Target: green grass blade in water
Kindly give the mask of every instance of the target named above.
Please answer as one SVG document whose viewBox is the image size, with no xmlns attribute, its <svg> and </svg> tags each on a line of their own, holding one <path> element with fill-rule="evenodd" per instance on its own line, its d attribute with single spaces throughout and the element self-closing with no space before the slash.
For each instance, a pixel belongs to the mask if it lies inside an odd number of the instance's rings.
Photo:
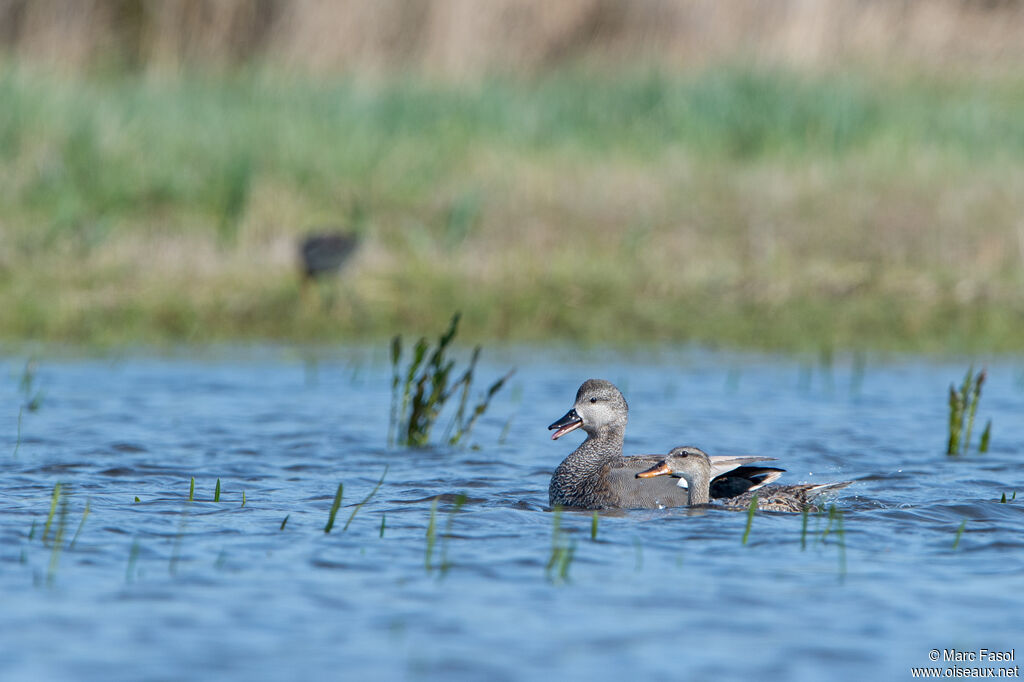
<svg viewBox="0 0 1024 682">
<path fill-rule="evenodd" d="M 845 534 L 843 519 L 843 512 L 837 509 L 834 504 L 831 505 L 830 514 L 835 514 L 837 521 L 838 547 L 840 567 L 839 570 L 839 576 L 840 582 L 844 582 L 847 570 Z"/>
<path fill-rule="evenodd" d="M 61 501 L 56 530 L 52 544 L 51 556 L 47 572 L 47 582 L 50 586 L 54 583 L 61 553 L 63 549 L 63 543 L 70 503 L 68 494 L 63 494 Z"/>
<path fill-rule="evenodd" d="M 435 497 L 431 504 L 430 512 L 426 534 L 425 559 L 425 568 L 427 573 L 432 572 L 432 556 L 434 547 L 436 540 L 436 515 L 439 498 Z"/>
<path fill-rule="evenodd" d="M 455 312 L 446 331 L 438 338 L 436 347 L 432 349 L 424 338 L 419 338 L 401 384 L 403 374 L 399 369 L 401 344 L 400 336 L 392 339 L 392 411 L 395 436 L 390 439 L 398 445 L 409 447 L 425 447 L 430 441 L 431 432 L 446 404 L 456 393 L 460 394 L 455 414 L 444 434 L 443 441 L 454 446 L 469 433 L 475 423 L 488 407 L 493 396 L 507 382 L 508 374 L 491 386 L 482 402 L 476 406 L 467 419 L 466 410 L 474 374 L 481 351 L 479 346 L 475 347 L 467 367 L 458 379 L 452 382 L 455 361 L 446 355 L 457 333 L 461 313 Z M 400 402 L 397 395 L 400 383 L 402 387 Z"/>
<path fill-rule="evenodd" d="M 356 506 L 343 527 L 343 532 L 347 531 L 349 526 L 359 510 L 374 496 L 381 486 L 388 472 L 389 465 L 386 465 L 379 480 L 367 496 L 360 502 Z"/>
<path fill-rule="evenodd" d="M 171 555 L 168 566 L 168 571 L 171 576 L 177 575 L 177 566 L 180 560 L 182 543 L 188 523 L 189 513 L 191 501 L 189 501 L 184 504 L 181 512 L 181 516 L 173 542 Z"/>
<path fill-rule="evenodd" d="M 960 394 L 956 390 L 952 384 L 949 389 L 949 419 L 948 430 L 947 455 L 955 455 L 959 453 L 960 445 L 960 431 L 962 423 L 963 411 L 963 406 Z"/>
<path fill-rule="evenodd" d="M 562 548 L 560 542 L 561 535 L 560 528 L 562 509 L 561 505 L 556 505 L 552 513 L 552 529 L 551 552 L 545 568 L 545 574 L 550 578 L 552 569 L 554 568 L 559 560 Z"/>
<path fill-rule="evenodd" d="M 135 572 L 135 568 L 140 552 L 140 544 L 137 538 L 132 543 L 129 554 L 128 562 L 125 575 L 125 582 L 130 583 Z"/>
<path fill-rule="evenodd" d="M 448 547 L 454 522 L 455 516 L 465 504 L 468 498 L 464 493 L 460 493 L 456 498 L 452 508 L 449 512 L 444 535 L 442 539 L 440 574 L 442 578 L 450 568 L 452 564 L 448 558 Z"/>
<path fill-rule="evenodd" d="M 62 484 L 59 482 L 55 484 L 51 497 L 50 507 L 47 519 L 45 523 L 41 539 L 45 543 L 47 539 L 52 522 L 62 494 Z"/>
<path fill-rule="evenodd" d="M 956 533 L 954 540 L 952 544 L 952 550 L 956 550 L 958 548 L 961 538 L 966 526 L 967 520 L 968 519 L 964 519 L 959 526 Z"/>
<path fill-rule="evenodd" d="M 986 377 L 986 370 L 982 369 L 974 379 L 968 402 L 966 427 L 962 451 L 966 453 L 970 446 L 970 442 L 975 418 L 980 397 L 982 386 Z"/>
<path fill-rule="evenodd" d="M 465 432 L 465 411 L 476 365 L 480 355 L 482 347 L 478 345 L 474 349 L 468 366 L 464 373 L 455 383 L 452 388 L 453 391 L 461 389 L 458 407 L 446 434 L 445 438 L 451 446 L 457 444 Z"/>
<path fill-rule="evenodd" d="M 495 394 L 504 386 L 514 373 L 515 370 L 511 370 L 506 374 L 490 386 L 483 400 L 476 405 L 467 423 L 461 427 L 452 440 L 451 444 L 457 444 L 462 437 L 468 435 L 478 420 L 487 410 Z"/>
<path fill-rule="evenodd" d="M 758 508 L 758 496 L 754 495 L 752 498 L 746 514 L 746 526 L 742 538 L 742 543 L 740 544 L 746 545 L 749 537 L 755 512 Z"/>
<path fill-rule="evenodd" d="M 989 449 L 991 434 L 991 429 L 992 423 L 990 418 L 987 422 L 980 439 L 979 448 L 979 453 L 987 453 Z"/>
<path fill-rule="evenodd" d="M 802 551 L 806 549 L 806 540 L 808 524 L 809 511 L 809 507 L 805 505 L 801 512 L 801 549 Z"/>
<path fill-rule="evenodd" d="M 395 335 L 392 339 L 390 350 L 390 356 L 392 368 L 391 403 L 388 432 L 388 447 L 394 447 L 398 420 L 399 390 L 401 386 L 400 359 L 401 359 L 402 341 L 400 335 Z"/>
<path fill-rule="evenodd" d="M 87 500 L 80 523 L 70 544 L 68 549 L 73 549 L 79 537 L 87 519 L 90 513 L 90 501 Z"/>
<path fill-rule="evenodd" d="M 569 581 L 569 571 L 572 563 L 575 557 L 576 545 L 575 539 L 564 548 L 559 561 L 558 570 L 558 576 L 560 581 L 564 583 Z"/>
<path fill-rule="evenodd" d="M 334 525 L 335 519 L 336 516 L 341 504 L 343 493 L 343 481 L 338 486 L 329 514 L 328 520 L 324 528 L 324 534 L 330 533 Z"/>
<path fill-rule="evenodd" d="M 24 408 L 22 405 L 19 409 L 17 423 L 17 427 L 16 444 L 11 457 L 17 457 L 20 448 L 22 437 L 22 421 Z"/>
</svg>

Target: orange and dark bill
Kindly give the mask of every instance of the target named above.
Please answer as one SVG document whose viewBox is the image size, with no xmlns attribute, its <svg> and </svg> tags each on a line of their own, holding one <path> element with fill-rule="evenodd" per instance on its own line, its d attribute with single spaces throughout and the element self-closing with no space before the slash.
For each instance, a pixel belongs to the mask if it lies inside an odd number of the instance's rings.
<svg viewBox="0 0 1024 682">
<path fill-rule="evenodd" d="M 582 420 L 573 408 L 561 418 L 548 427 L 549 430 L 556 429 L 555 433 L 552 436 L 552 440 L 556 440 L 563 435 L 582 426 Z"/>
<path fill-rule="evenodd" d="M 663 461 L 651 468 L 642 472 L 636 474 L 637 477 L 644 478 L 649 478 L 664 475 L 670 475 L 672 472 L 666 461 Z"/>
</svg>

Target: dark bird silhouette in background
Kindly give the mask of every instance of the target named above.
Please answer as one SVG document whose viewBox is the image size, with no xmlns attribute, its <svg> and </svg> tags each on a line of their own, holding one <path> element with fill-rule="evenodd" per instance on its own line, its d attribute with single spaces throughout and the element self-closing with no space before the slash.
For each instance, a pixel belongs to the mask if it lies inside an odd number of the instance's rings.
<svg viewBox="0 0 1024 682">
<path fill-rule="evenodd" d="M 358 239 L 355 234 L 336 232 L 313 233 L 303 237 L 299 247 L 300 265 L 304 285 L 319 279 L 336 274 L 351 256 L 358 245 Z"/>
<path fill-rule="evenodd" d="M 298 252 L 300 273 L 301 296 L 308 301 L 312 297 L 319 300 L 319 306 L 322 312 L 328 312 L 335 307 L 339 293 L 334 286 L 326 286 L 328 279 L 338 274 L 357 248 L 359 240 L 356 234 L 337 231 L 330 232 L 310 233 L 300 239 Z"/>
</svg>

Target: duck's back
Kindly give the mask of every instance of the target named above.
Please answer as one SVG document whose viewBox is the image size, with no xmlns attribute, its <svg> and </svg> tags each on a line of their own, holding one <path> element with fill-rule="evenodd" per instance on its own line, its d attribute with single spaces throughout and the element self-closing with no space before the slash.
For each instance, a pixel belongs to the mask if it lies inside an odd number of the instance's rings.
<svg viewBox="0 0 1024 682">
<path fill-rule="evenodd" d="M 814 512 L 821 510 L 813 501 L 817 496 L 830 490 L 834 490 L 845 487 L 852 482 L 846 481 L 837 483 L 815 484 L 772 485 L 737 496 L 724 501 L 725 505 L 732 508 L 749 508 L 754 496 L 758 498 L 757 509 L 765 511 L 802 512 L 805 508 L 809 511 Z"/>
</svg>

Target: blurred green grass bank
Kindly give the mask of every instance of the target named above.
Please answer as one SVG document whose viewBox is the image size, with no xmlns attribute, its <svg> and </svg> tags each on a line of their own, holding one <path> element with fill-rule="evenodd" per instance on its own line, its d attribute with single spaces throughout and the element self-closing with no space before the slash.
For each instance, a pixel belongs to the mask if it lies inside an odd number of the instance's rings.
<svg viewBox="0 0 1024 682">
<path fill-rule="evenodd" d="M 104 345 L 258 339 L 332 342 L 438 330 L 456 309 L 464 312 L 464 334 L 477 339 L 568 340 L 590 344 L 679 341 L 779 349 L 868 348 L 934 351 L 1024 351 L 1024 72 L 1017 58 L 935 68 L 926 59 L 825 61 L 813 67 L 797 60 L 712 55 L 680 66 L 668 58 L 603 59 L 555 57 L 469 76 L 437 56 L 423 59 L 432 69 L 388 68 L 387 59 L 339 70 L 292 67 L 279 48 L 241 61 L 220 54 L 162 69 L 159 49 L 99 52 L 112 58 L 57 56 L 10 42 L 0 65 L 0 338 Z M 333 226 L 359 234 L 359 245 L 339 276 L 303 287 L 296 262 L 300 235 Z"/>
</svg>

